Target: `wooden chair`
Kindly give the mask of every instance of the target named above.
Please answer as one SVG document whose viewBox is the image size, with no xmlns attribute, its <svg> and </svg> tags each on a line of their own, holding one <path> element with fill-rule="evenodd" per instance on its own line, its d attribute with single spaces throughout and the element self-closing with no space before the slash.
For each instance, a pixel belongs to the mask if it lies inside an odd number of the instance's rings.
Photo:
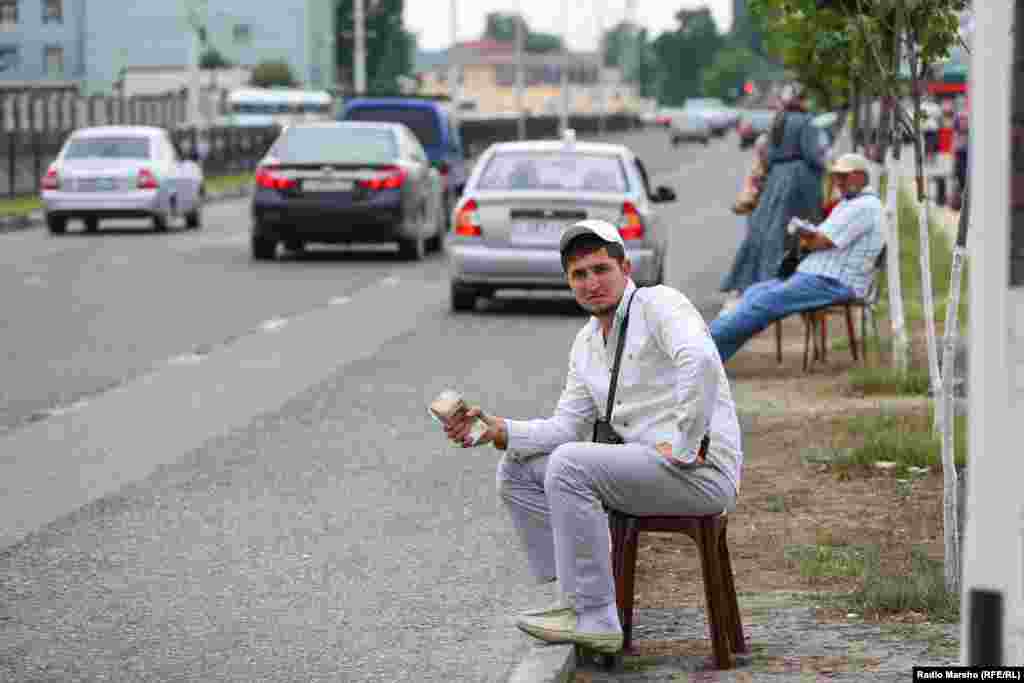
<svg viewBox="0 0 1024 683">
<path fill-rule="evenodd" d="M 851 353 L 854 363 L 859 362 L 862 355 L 866 364 L 867 358 L 867 342 L 868 322 L 869 318 L 876 338 L 881 339 L 875 310 L 879 296 L 878 274 L 884 270 L 886 262 L 886 247 L 883 245 L 872 270 L 872 281 L 867 293 L 864 297 L 798 313 L 804 324 L 804 342 L 803 369 L 806 373 L 817 361 L 825 362 L 828 345 L 828 315 L 841 315 L 845 317 Z M 778 363 L 782 364 L 782 319 L 774 322 L 776 337 L 776 354 Z M 854 309 L 860 309 L 861 334 L 858 340 L 854 318 Z"/>
<path fill-rule="evenodd" d="M 727 515 L 691 516 L 660 516 L 636 517 L 609 508 L 608 512 L 612 541 L 612 560 L 618 606 L 624 639 L 624 652 L 630 648 L 632 634 L 635 576 L 640 532 L 666 532 L 687 534 L 694 542 L 700 555 L 705 592 L 706 610 L 715 663 L 719 669 L 732 669 L 735 665 L 734 653 L 747 653 L 726 537 Z"/>
</svg>

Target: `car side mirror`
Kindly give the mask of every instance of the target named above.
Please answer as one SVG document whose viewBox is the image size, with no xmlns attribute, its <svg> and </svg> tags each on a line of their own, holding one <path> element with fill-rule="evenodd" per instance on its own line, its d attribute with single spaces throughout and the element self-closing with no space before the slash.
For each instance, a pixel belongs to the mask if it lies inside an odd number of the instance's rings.
<svg viewBox="0 0 1024 683">
<path fill-rule="evenodd" d="M 657 202 L 669 202 L 674 201 L 678 198 L 675 193 L 671 188 L 664 186 L 658 186 L 654 197 L 652 198 Z"/>
</svg>

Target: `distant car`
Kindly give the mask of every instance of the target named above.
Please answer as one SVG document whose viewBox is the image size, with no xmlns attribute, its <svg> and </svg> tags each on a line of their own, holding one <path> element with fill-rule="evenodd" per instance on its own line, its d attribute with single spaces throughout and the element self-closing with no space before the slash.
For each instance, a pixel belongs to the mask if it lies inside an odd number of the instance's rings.
<svg viewBox="0 0 1024 683">
<path fill-rule="evenodd" d="M 737 127 L 740 149 L 744 149 L 753 145 L 759 136 L 769 131 L 778 112 L 776 109 L 758 109 L 743 111 L 740 115 Z"/>
<path fill-rule="evenodd" d="M 428 249 L 439 249 L 443 240 L 442 185 L 439 173 L 433 168 L 421 144 L 406 126 L 392 123 L 330 122 L 297 124 L 285 127 L 256 169 L 252 208 L 251 252 L 254 260 L 273 260 L 279 243 L 297 252 L 309 243 L 398 243 L 400 256 L 414 260 L 422 259 Z"/>
<path fill-rule="evenodd" d="M 167 131 L 163 128 L 144 126 L 99 126 L 76 130 L 69 137 L 41 180 L 41 201 L 48 229 L 53 234 L 64 234 L 69 219 L 82 219 L 88 232 L 98 231 L 100 219 L 123 218 L 149 218 L 156 230 L 165 230 L 172 219 L 182 216 L 188 228 L 200 228 L 205 179 L 201 169 L 194 161 L 180 159 Z"/>
<path fill-rule="evenodd" d="M 676 146 L 685 141 L 697 141 L 706 145 L 710 143 L 711 129 L 706 117 L 693 110 L 680 109 L 674 110 L 668 115 L 669 121 L 669 133 L 672 144 Z"/>
<path fill-rule="evenodd" d="M 665 186 L 652 190 L 645 167 L 626 145 L 576 142 L 571 130 L 565 139 L 496 143 L 487 148 L 478 162 L 454 211 L 454 228 L 447 241 L 450 271 L 451 305 L 454 311 L 471 310 L 479 297 L 490 297 L 499 289 L 568 289 L 558 250 L 559 233 L 571 223 L 586 218 L 601 218 L 619 225 L 633 269 L 633 278 L 639 286 L 662 283 L 669 226 L 655 205 L 675 200 L 675 193 Z"/>
<path fill-rule="evenodd" d="M 343 121 L 373 121 L 399 123 L 406 125 L 415 135 L 426 152 L 430 161 L 441 175 L 444 183 L 444 203 L 446 219 L 464 187 L 468 174 L 466 155 L 459 130 L 452 116 L 450 106 L 442 101 L 404 97 L 357 97 L 347 100 L 339 117 Z"/>
<path fill-rule="evenodd" d="M 726 106 L 723 101 L 717 98 L 689 98 L 684 103 L 684 110 L 695 112 L 703 116 L 711 129 L 711 134 L 716 137 L 722 136 L 736 124 L 737 115 L 735 110 Z"/>
</svg>

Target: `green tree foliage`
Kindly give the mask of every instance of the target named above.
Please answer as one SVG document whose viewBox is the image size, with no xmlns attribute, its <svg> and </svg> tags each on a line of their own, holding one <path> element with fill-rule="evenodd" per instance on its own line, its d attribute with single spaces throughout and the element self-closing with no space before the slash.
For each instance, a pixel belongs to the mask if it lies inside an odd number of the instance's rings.
<svg viewBox="0 0 1024 683">
<path fill-rule="evenodd" d="M 750 48 L 743 47 L 729 47 L 718 51 L 712 64 L 702 72 L 702 90 L 705 95 L 721 98 L 728 101 L 735 100 L 741 94 L 743 83 L 758 63 L 759 59 Z"/>
<path fill-rule="evenodd" d="M 411 76 L 413 68 L 413 57 L 416 47 L 415 36 L 404 28 L 403 13 L 405 0 L 367 0 L 365 4 L 366 54 L 367 91 L 376 94 L 400 94 L 398 78 L 402 76 Z M 354 15 L 353 0 L 338 0 L 336 8 L 337 60 L 342 81 L 354 86 Z"/>
<path fill-rule="evenodd" d="M 834 8 L 817 9 L 815 0 L 750 0 L 750 9 L 764 27 L 764 46 L 767 54 L 783 63 L 810 92 L 811 97 L 824 108 L 834 108 L 847 102 L 853 74 L 862 67 L 861 55 L 856 52 L 846 16 Z"/>
<path fill-rule="evenodd" d="M 491 12 L 486 15 L 485 22 L 484 38 L 505 42 L 514 42 L 517 22 L 521 22 L 525 38 L 524 43 L 524 50 L 528 52 L 539 53 L 560 52 L 563 48 L 562 38 L 556 35 L 531 31 L 527 22 L 519 15 L 515 13 L 499 12 Z"/>
<path fill-rule="evenodd" d="M 662 33 L 653 43 L 654 54 L 662 67 L 660 90 L 662 104 L 668 106 L 680 106 L 687 98 L 704 95 L 702 72 L 714 62 L 716 54 L 725 45 L 725 39 L 720 32 L 709 9 L 705 7 L 695 10 L 682 9 L 674 15 L 679 25 L 674 31 Z"/>
<path fill-rule="evenodd" d="M 202 54 L 200 58 L 200 68 L 205 70 L 210 69 L 231 68 L 234 64 L 220 53 L 215 47 L 208 47 Z"/>
<path fill-rule="evenodd" d="M 288 63 L 283 60 L 269 60 L 257 64 L 253 70 L 251 78 L 251 84 L 256 87 L 291 87 L 298 84 Z"/>
</svg>

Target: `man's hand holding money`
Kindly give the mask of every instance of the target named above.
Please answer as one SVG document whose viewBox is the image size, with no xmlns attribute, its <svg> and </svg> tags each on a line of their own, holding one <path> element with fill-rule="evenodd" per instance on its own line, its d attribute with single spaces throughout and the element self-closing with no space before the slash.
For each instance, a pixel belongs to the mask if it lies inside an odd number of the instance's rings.
<svg viewBox="0 0 1024 683">
<path fill-rule="evenodd" d="M 451 441 L 464 447 L 476 446 L 493 442 L 497 448 L 504 449 L 507 444 L 507 435 L 503 418 L 485 415 L 479 407 L 472 407 L 467 410 L 458 412 L 449 419 L 444 427 L 446 434 Z M 486 424 L 487 428 L 474 443 L 470 433 L 475 418 L 480 418 Z"/>
</svg>

